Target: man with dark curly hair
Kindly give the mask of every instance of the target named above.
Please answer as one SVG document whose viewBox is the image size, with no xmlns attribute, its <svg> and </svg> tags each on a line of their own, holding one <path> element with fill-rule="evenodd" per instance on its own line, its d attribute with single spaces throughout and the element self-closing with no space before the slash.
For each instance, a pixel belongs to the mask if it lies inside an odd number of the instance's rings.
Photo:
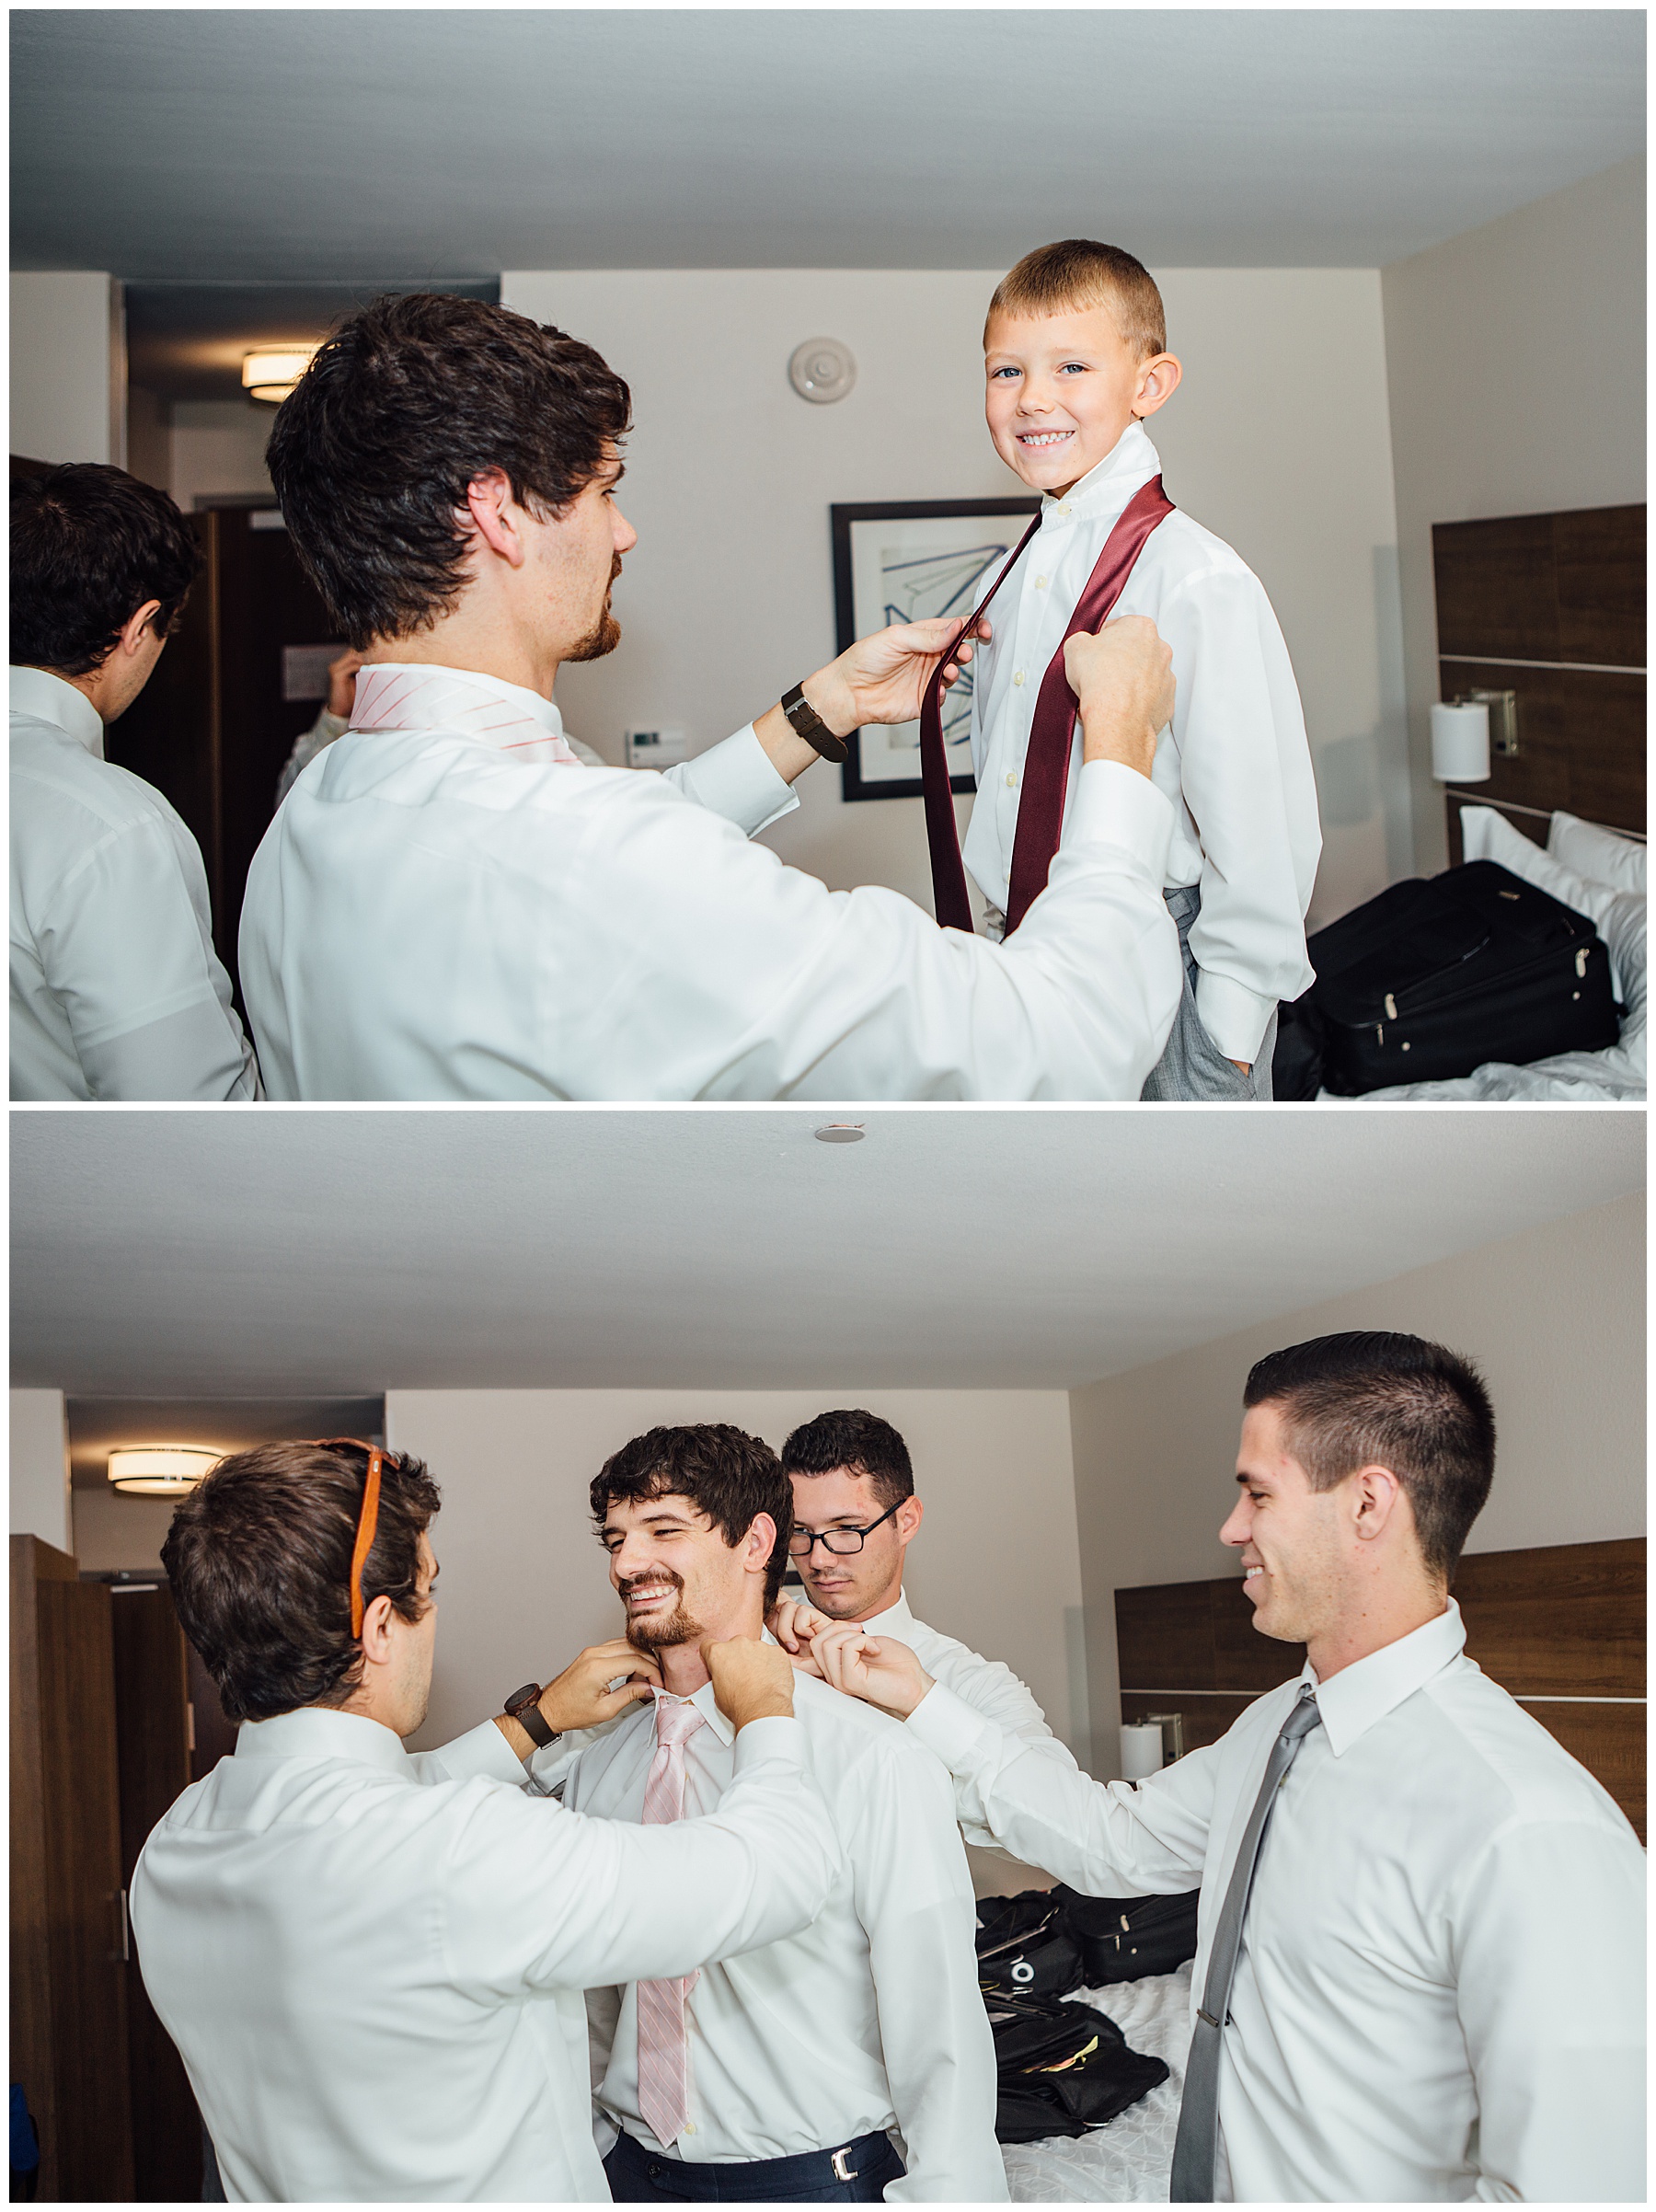
<svg viewBox="0 0 1656 2212">
<path fill-rule="evenodd" d="M 10 1067 L 14 1100 L 218 1100 L 258 1097 L 258 1070 L 232 1004 L 231 985 L 213 950 L 207 881 L 196 841 L 167 801 L 143 779 L 103 758 L 104 731 L 130 707 L 148 682 L 202 560 L 186 520 L 167 495 L 111 467 L 86 464 L 14 480 L 11 490 L 11 849 Z"/>
<path fill-rule="evenodd" d="M 946 680 L 972 656 L 952 619 L 892 626 L 804 676 L 743 730 L 662 776 L 584 766 L 571 752 L 551 694 L 559 665 L 608 653 L 620 637 L 609 593 L 637 537 L 615 503 L 631 407 L 627 386 L 588 345 L 500 306 L 425 294 L 379 301 L 337 330 L 278 413 L 268 460 L 293 547 L 362 662 L 349 731 L 299 776 L 254 858 L 242 916 L 240 971 L 268 1086 L 282 1099 L 419 1100 L 1135 1097 L 1167 1033 L 1180 989 L 1177 941 L 1159 893 L 1173 812 L 1150 780 L 1156 732 L 1172 709 L 1168 655 L 1147 621 L 1069 641 L 1084 741 L 1070 835 L 1048 891 L 1006 945 L 941 928 L 919 907 L 881 887 L 835 892 L 748 841 L 797 803 L 790 787 L 861 724 L 909 722 L 947 651 Z"/>
</svg>

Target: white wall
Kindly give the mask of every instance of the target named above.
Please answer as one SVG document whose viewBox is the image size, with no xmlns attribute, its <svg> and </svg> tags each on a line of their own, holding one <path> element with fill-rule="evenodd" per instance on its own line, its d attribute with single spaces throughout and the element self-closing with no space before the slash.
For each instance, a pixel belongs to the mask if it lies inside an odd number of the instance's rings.
<svg viewBox="0 0 1656 2212">
<path fill-rule="evenodd" d="M 683 723 L 695 750 L 718 740 L 834 652 L 829 505 L 839 502 L 1011 495 L 1023 488 L 993 454 L 983 421 L 981 329 L 987 299 L 1001 271 L 507 271 L 502 301 L 592 342 L 632 386 L 637 421 L 621 504 L 641 536 L 615 599 L 625 639 L 614 657 L 560 674 L 558 697 L 573 732 L 615 760 L 629 720 Z M 1186 385 L 1154 424 L 1171 496 L 1237 547 L 1265 580 L 1294 656 L 1325 793 L 1328 852 L 1313 917 L 1330 918 L 1409 866 L 1394 525 L 1379 284 L 1374 271 L 1159 271 Z M 837 773 L 818 767 L 800 785 L 801 809 L 765 835 L 777 851 L 837 887 L 880 881 L 931 903 L 919 800 L 842 805 Z M 795 396 L 785 374 L 794 346 L 817 334 L 843 339 L 859 364 L 857 388 L 841 403 L 817 408 Z"/>
<path fill-rule="evenodd" d="M 1642 501 L 1645 497 L 1645 163 L 1628 161 L 1382 271 L 1403 594 L 1409 725 L 1420 868 L 1429 873 L 1446 862 L 1444 807 L 1430 774 L 1429 705 L 1439 697 L 1431 539 L 1432 523 Z"/>
<path fill-rule="evenodd" d="M 1115 1589 L 1214 1577 L 1235 1570 L 1235 1554 L 1219 1544 L 1216 1531 L 1231 1508 L 1243 1386 L 1252 1363 L 1273 1350 L 1321 1334 L 1359 1328 L 1402 1330 L 1443 1342 L 1476 1360 L 1489 1384 L 1500 1439 L 1493 1492 L 1466 1547 L 1471 1552 L 1626 1538 L 1645 1528 L 1645 1310 L 1644 1201 L 1641 1194 L 1595 1208 L 1258 1326 L 1071 1394 L 1077 1512 L 1096 1746 L 1112 1774 L 1120 1709 L 1114 1628 Z"/>
<path fill-rule="evenodd" d="M 92 271 L 13 272 L 10 290 L 11 452 L 37 460 L 125 465 L 125 356 L 121 286 L 106 273 Z"/>
<path fill-rule="evenodd" d="M 263 456 L 276 410 L 244 399 L 223 401 L 178 401 L 171 407 L 171 491 L 182 510 L 190 512 L 197 496 L 259 493 L 273 496 Z"/>
<path fill-rule="evenodd" d="M 416 1744 L 433 1744 L 498 1710 L 505 1692 L 527 1677 L 547 1679 L 587 1644 L 622 1632 L 622 1617 L 588 1517 L 588 1483 L 605 1459 L 631 1437 L 658 1423 L 728 1421 L 779 1447 L 790 1429 L 831 1406 L 864 1406 L 891 1421 L 907 1439 L 927 1517 L 909 1553 L 908 1592 L 920 1618 L 1008 1664 L 1031 1686 L 1054 1731 L 1087 1756 L 1085 1672 L 1079 1640 L 1081 1601 L 1066 1394 L 1056 1391 L 864 1391 L 850 1386 L 840 1391 L 640 1390 L 392 1391 L 385 1401 L 388 1442 L 427 1458 L 444 1495 L 433 1535 L 443 1571 L 437 1672 L 431 1713 Z"/>
<path fill-rule="evenodd" d="M 69 1457 L 64 1393 L 49 1389 L 13 1389 L 10 1394 L 9 1481 L 10 1534 L 33 1534 L 60 1550 L 73 1552 L 69 1501 Z"/>
</svg>

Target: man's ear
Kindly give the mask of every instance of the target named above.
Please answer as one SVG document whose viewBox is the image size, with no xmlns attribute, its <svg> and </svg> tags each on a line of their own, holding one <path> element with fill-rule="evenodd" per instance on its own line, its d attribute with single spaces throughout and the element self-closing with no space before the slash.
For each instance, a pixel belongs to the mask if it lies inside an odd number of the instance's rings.
<svg viewBox="0 0 1656 2212">
<path fill-rule="evenodd" d="M 1352 1485 L 1353 1531 L 1359 1541 L 1374 1541 L 1389 1529 L 1399 1530 L 1412 1525 L 1412 1515 L 1406 1492 L 1396 1473 L 1377 1464 L 1360 1469 L 1350 1480 Z"/>
<path fill-rule="evenodd" d="M 390 1657 L 392 1647 L 391 1621 L 395 1616 L 395 1609 L 388 1596 L 381 1594 L 365 1607 L 361 1642 L 365 1659 L 369 1665 L 385 1664 Z"/>
<path fill-rule="evenodd" d="M 121 628 L 118 649 L 132 656 L 139 651 L 145 642 L 145 636 L 154 619 L 161 612 L 161 602 L 153 598 L 142 605 Z"/>
<path fill-rule="evenodd" d="M 916 1497 L 911 1496 L 901 1503 L 894 1517 L 894 1524 L 901 1540 L 906 1545 L 918 1531 L 924 1515 L 924 1503 Z"/>
<path fill-rule="evenodd" d="M 743 1539 L 743 1567 L 745 1572 L 765 1572 L 775 1550 L 778 1533 L 777 1524 L 771 1515 L 763 1513 L 755 1516 Z"/>
<path fill-rule="evenodd" d="M 514 569 L 523 567 L 527 551 L 519 519 L 520 513 L 505 471 L 496 468 L 480 472 L 468 485 L 466 516 L 476 533 L 489 550 Z"/>
<path fill-rule="evenodd" d="M 1132 409 L 1134 416 L 1142 420 L 1157 411 L 1178 388 L 1182 377 L 1182 368 L 1179 359 L 1165 351 L 1141 365 Z"/>
</svg>

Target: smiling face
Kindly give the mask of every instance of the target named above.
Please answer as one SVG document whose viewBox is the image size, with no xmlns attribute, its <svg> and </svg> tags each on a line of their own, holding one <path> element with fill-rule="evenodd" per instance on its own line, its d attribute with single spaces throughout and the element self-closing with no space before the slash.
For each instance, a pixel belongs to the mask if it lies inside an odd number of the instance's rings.
<svg viewBox="0 0 1656 2212">
<path fill-rule="evenodd" d="M 737 1545 L 730 1546 L 721 1531 L 684 1496 L 670 1493 L 654 1499 L 612 1502 L 606 1513 L 601 1539 L 609 1554 L 609 1576 L 626 1608 L 627 1639 L 639 1650 L 653 1652 L 704 1640 L 758 1635 L 763 1621 L 765 1571 L 776 1540 L 776 1524 L 761 1514 Z"/>
<path fill-rule="evenodd" d="M 849 1556 L 830 1554 L 821 1543 L 812 1546 L 809 1557 L 793 1559 L 811 1604 L 833 1619 L 863 1620 L 889 1607 L 901 1593 L 905 1548 L 919 1527 L 923 1509 L 917 1498 L 905 1498 L 890 1517 L 870 1477 L 863 1470 L 841 1468 L 822 1475 L 792 1473 L 795 1532 L 820 1533 L 837 1527 L 867 1527 L 879 1519 L 881 1526 L 869 1529 L 860 1552 Z"/>
<path fill-rule="evenodd" d="M 985 335 L 986 420 L 999 456 L 1031 488 L 1046 493 L 1064 493 L 1110 454 L 1133 419 L 1156 411 L 1179 383 L 1179 363 L 1165 352 L 1142 361 L 1122 338 L 1109 306 L 1099 305 L 1060 314 L 992 317 Z"/>
<path fill-rule="evenodd" d="M 1245 1572 L 1245 1591 L 1254 1606 L 1256 1629 L 1274 1639 L 1317 1646 L 1329 1642 L 1344 1625 L 1350 1606 L 1351 1549 L 1346 1482 L 1322 1492 L 1315 1491 L 1305 1471 L 1284 1447 L 1282 1408 L 1266 1401 L 1245 1413 L 1237 1463 L 1237 1504 L 1220 1530 L 1220 1540 L 1239 1550 Z"/>
</svg>

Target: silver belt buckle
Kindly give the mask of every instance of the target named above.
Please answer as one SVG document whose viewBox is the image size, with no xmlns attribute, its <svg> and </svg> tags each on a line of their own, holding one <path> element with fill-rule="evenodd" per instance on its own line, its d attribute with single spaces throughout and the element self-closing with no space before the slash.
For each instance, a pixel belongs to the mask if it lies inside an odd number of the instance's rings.
<svg viewBox="0 0 1656 2212">
<path fill-rule="evenodd" d="M 832 2154 L 831 2164 L 834 2174 L 840 2182 L 848 2182 L 857 2178 L 857 2171 L 848 2164 L 849 2149 L 839 2149 Z"/>
</svg>

